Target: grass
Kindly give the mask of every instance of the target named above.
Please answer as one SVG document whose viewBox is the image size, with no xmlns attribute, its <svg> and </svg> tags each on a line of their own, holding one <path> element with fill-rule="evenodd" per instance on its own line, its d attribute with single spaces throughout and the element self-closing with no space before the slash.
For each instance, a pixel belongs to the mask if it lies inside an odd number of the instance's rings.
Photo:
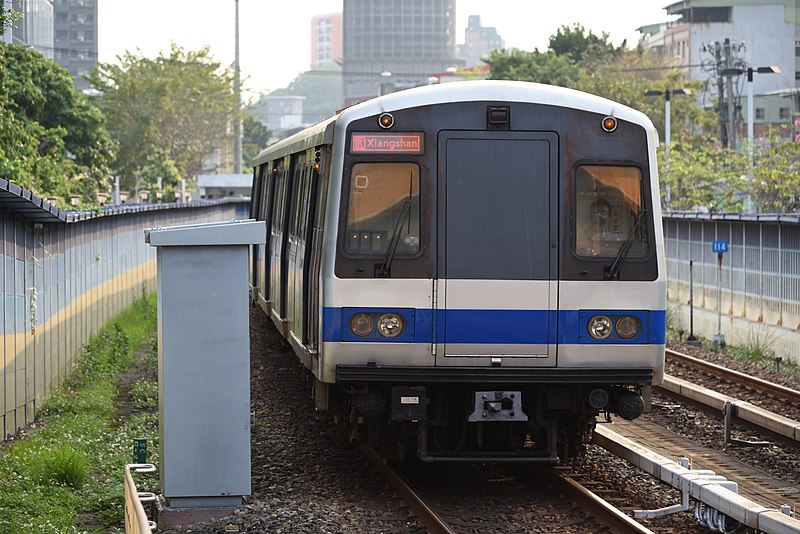
<svg viewBox="0 0 800 534">
<path fill-rule="evenodd" d="M 738 345 L 726 345 L 723 352 L 732 357 L 765 367 L 773 368 L 786 375 L 800 377 L 800 365 L 792 361 L 784 361 L 775 357 L 775 352 L 773 348 L 774 336 L 765 329 L 750 329 L 744 342 Z M 668 303 L 666 318 L 667 334 L 667 341 L 685 342 L 685 332 L 679 323 L 677 305 Z M 704 350 L 714 352 L 717 348 L 712 339 L 698 338 Z"/>
<path fill-rule="evenodd" d="M 121 528 L 124 515 L 124 465 L 132 462 L 133 438 L 148 439 L 149 461 L 154 462 L 153 451 L 157 450 L 157 414 L 144 412 L 125 417 L 122 421 L 114 421 L 116 413 L 114 402 L 119 378 L 135 361 L 156 365 L 152 349 L 156 321 L 155 295 L 135 303 L 89 341 L 75 369 L 63 386 L 48 399 L 33 425 L 24 431 L 23 438 L 0 446 L 0 534 L 49 533 L 114 532 Z M 138 381 L 133 388 L 136 404 L 152 405 L 158 392 L 154 382 Z M 156 482 L 137 479 L 146 489 L 152 489 Z"/>
</svg>

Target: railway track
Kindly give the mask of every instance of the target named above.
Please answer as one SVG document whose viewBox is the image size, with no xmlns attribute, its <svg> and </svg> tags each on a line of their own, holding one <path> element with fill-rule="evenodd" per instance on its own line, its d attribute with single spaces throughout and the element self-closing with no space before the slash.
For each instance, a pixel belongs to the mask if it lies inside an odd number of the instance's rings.
<svg viewBox="0 0 800 534">
<path fill-rule="evenodd" d="M 685 379 L 666 374 L 663 385 L 654 389 L 673 399 L 700 407 L 712 415 L 718 414 L 724 425 L 725 443 L 741 441 L 730 436 L 734 424 L 740 424 L 773 439 L 780 440 L 793 446 L 800 446 L 800 395 L 799 391 L 670 350 L 668 354 L 669 361 L 677 362 Z M 738 444 L 746 445 L 754 443 L 744 441 Z M 678 370 L 674 363 L 670 367 Z"/>
<path fill-rule="evenodd" d="M 703 373 L 762 392 L 772 397 L 786 400 L 800 407 L 800 391 L 725 367 L 670 349 L 666 349 L 666 356 L 669 361 L 698 370 Z"/>
<path fill-rule="evenodd" d="M 567 468 L 498 465 L 481 467 L 476 479 L 460 481 L 470 489 L 466 498 L 476 502 L 464 502 L 465 496 L 443 497 L 437 487 L 419 473 L 428 467 L 438 470 L 433 479 L 450 478 L 453 484 L 459 486 L 457 472 L 464 472 L 464 465 L 440 465 L 420 464 L 416 462 L 390 467 L 369 447 L 363 446 L 359 449 L 395 494 L 405 502 L 418 524 L 424 527 L 429 534 L 454 534 L 480 532 L 580 532 L 593 531 L 629 534 L 641 534 L 653 532 L 595 492 L 598 487 L 606 494 L 615 493 L 586 473 Z M 520 511 L 511 521 L 500 505 L 495 515 L 491 501 L 505 501 L 505 507 Z M 541 496 L 542 488 L 546 488 L 546 493 L 557 496 L 558 510 L 552 510 L 553 503 L 542 502 Z M 512 498 L 501 489 L 493 490 L 492 486 L 510 485 L 514 487 Z M 564 530 L 564 522 L 581 524 L 576 530 Z M 481 507 L 477 502 L 490 503 L 488 507 Z M 624 497 L 616 499 L 628 503 Z"/>
</svg>

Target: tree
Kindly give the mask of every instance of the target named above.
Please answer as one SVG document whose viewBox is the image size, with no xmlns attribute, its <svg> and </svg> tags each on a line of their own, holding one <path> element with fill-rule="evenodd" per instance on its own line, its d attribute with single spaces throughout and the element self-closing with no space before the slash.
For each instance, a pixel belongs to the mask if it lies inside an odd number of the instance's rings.
<svg viewBox="0 0 800 534">
<path fill-rule="evenodd" d="M 21 0 L 12 0 L 10 9 L 6 9 L 4 2 L 0 2 L 0 34 L 4 33 L 7 31 L 11 31 L 13 22 L 21 16 L 20 12 L 13 9 L 13 5 Z"/>
<path fill-rule="evenodd" d="M 104 118 L 98 109 L 89 103 L 86 97 L 75 89 L 71 78 L 66 70 L 40 54 L 21 46 L 3 44 L 0 48 L 0 176 L 12 180 L 42 197 L 56 196 L 62 199 L 61 206 L 67 206 L 66 199 L 71 193 L 83 195 L 85 204 L 93 204 L 96 192 L 109 190 L 109 163 L 113 158 L 114 144 L 104 125 Z"/>
<path fill-rule="evenodd" d="M 800 139 L 796 136 L 788 140 L 781 138 L 778 130 L 772 130 L 753 144 L 753 166 L 746 178 L 744 189 L 749 198 L 754 204 L 753 208 L 758 211 L 775 213 L 796 212 L 800 209 Z"/>
<path fill-rule="evenodd" d="M 490 79 L 499 80 L 512 80 L 527 81 L 574 88 L 580 75 L 580 70 L 578 64 L 568 56 L 557 54 L 551 51 L 542 53 L 537 50 L 533 52 L 512 49 L 500 51 L 492 51 L 485 61 L 491 67 Z"/>
<path fill-rule="evenodd" d="M 272 132 L 265 126 L 251 115 L 245 114 L 243 122 L 243 139 L 242 144 L 243 160 L 243 168 L 247 168 L 252 160 L 256 157 L 261 150 L 266 147 L 270 139 Z"/>
<path fill-rule="evenodd" d="M 664 196 L 667 187 L 670 192 L 670 202 L 667 207 L 674 210 L 687 210 L 692 211 L 700 209 L 711 212 L 732 213 L 742 211 L 746 200 L 746 175 L 748 166 L 746 153 L 723 147 L 716 138 L 704 135 L 694 135 L 680 131 L 675 142 L 671 143 L 669 161 L 664 158 L 663 145 L 659 150 L 659 173 L 662 190 L 662 204 L 666 204 Z"/>
<path fill-rule="evenodd" d="M 224 68 L 212 58 L 207 47 L 197 51 L 186 51 L 173 44 L 169 54 L 161 52 L 154 60 L 129 52 L 118 58 L 119 64 L 100 64 L 87 78 L 98 92 L 96 101 L 107 117 L 109 130 L 120 145 L 115 164 L 122 188 L 135 189 L 141 182 L 143 169 L 154 164 L 152 155 L 160 150 L 164 153 L 156 159 L 157 164 L 168 163 L 176 168 L 180 177 L 192 182 L 199 173 L 215 170 L 214 159 L 229 153 L 233 145 L 232 124 L 238 113 L 234 91 L 233 68 Z M 173 187 L 178 177 L 162 176 Z"/>
<path fill-rule="evenodd" d="M 610 35 L 604 32 L 599 36 L 594 35 L 591 29 L 587 35 L 585 28 L 580 24 L 574 24 L 572 28 L 564 25 L 559 28 L 556 34 L 551 36 L 549 40 L 549 50 L 560 56 L 566 56 L 578 63 L 583 63 L 599 61 L 604 61 L 610 57 L 616 56 L 626 49 L 626 41 L 619 47 L 615 47 L 610 41 Z"/>
<path fill-rule="evenodd" d="M 286 88 L 278 89 L 269 93 L 269 96 L 279 96 L 290 95 L 306 97 L 303 106 L 303 122 L 307 124 L 313 124 L 333 115 L 336 111 L 342 107 L 343 99 L 341 68 L 338 64 L 331 62 L 322 67 L 299 74 Z"/>
</svg>

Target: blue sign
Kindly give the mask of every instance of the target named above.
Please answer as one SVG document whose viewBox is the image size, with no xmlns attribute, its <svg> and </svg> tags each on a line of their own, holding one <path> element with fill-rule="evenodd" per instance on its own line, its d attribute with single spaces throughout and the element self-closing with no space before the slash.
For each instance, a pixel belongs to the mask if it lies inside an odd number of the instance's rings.
<svg viewBox="0 0 800 534">
<path fill-rule="evenodd" d="M 729 243 L 726 241 L 712 241 L 712 251 L 716 253 L 727 253 L 729 250 Z"/>
</svg>

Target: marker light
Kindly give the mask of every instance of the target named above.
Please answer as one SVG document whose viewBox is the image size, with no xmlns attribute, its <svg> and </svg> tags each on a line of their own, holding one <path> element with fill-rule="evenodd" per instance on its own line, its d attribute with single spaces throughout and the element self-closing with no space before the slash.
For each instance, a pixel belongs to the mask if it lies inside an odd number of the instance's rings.
<svg viewBox="0 0 800 534">
<path fill-rule="evenodd" d="M 594 316 L 589 321 L 587 327 L 588 333 L 595 339 L 602 340 L 608 338 L 612 332 L 612 322 L 608 316 Z"/>
<path fill-rule="evenodd" d="M 632 316 L 622 316 L 617 320 L 616 325 L 617 334 L 624 339 L 632 339 L 638 332 L 639 327 L 638 320 Z"/>
<path fill-rule="evenodd" d="M 389 113 L 384 113 L 379 116 L 378 121 L 380 127 L 384 129 L 390 129 L 394 124 L 394 117 Z"/>
<path fill-rule="evenodd" d="M 604 131 L 609 132 L 613 132 L 617 127 L 617 121 L 614 117 L 608 116 L 602 120 L 602 127 Z"/>
<path fill-rule="evenodd" d="M 399 336 L 402 332 L 404 328 L 404 325 L 402 317 L 394 313 L 385 313 L 378 318 L 378 330 L 383 337 L 393 338 Z"/>
<path fill-rule="evenodd" d="M 367 313 L 359 313 L 352 316 L 350 322 L 350 326 L 352 333 L 359 337 L 366 337 L 373 331 L 373 320 Z"/>
</svg>

